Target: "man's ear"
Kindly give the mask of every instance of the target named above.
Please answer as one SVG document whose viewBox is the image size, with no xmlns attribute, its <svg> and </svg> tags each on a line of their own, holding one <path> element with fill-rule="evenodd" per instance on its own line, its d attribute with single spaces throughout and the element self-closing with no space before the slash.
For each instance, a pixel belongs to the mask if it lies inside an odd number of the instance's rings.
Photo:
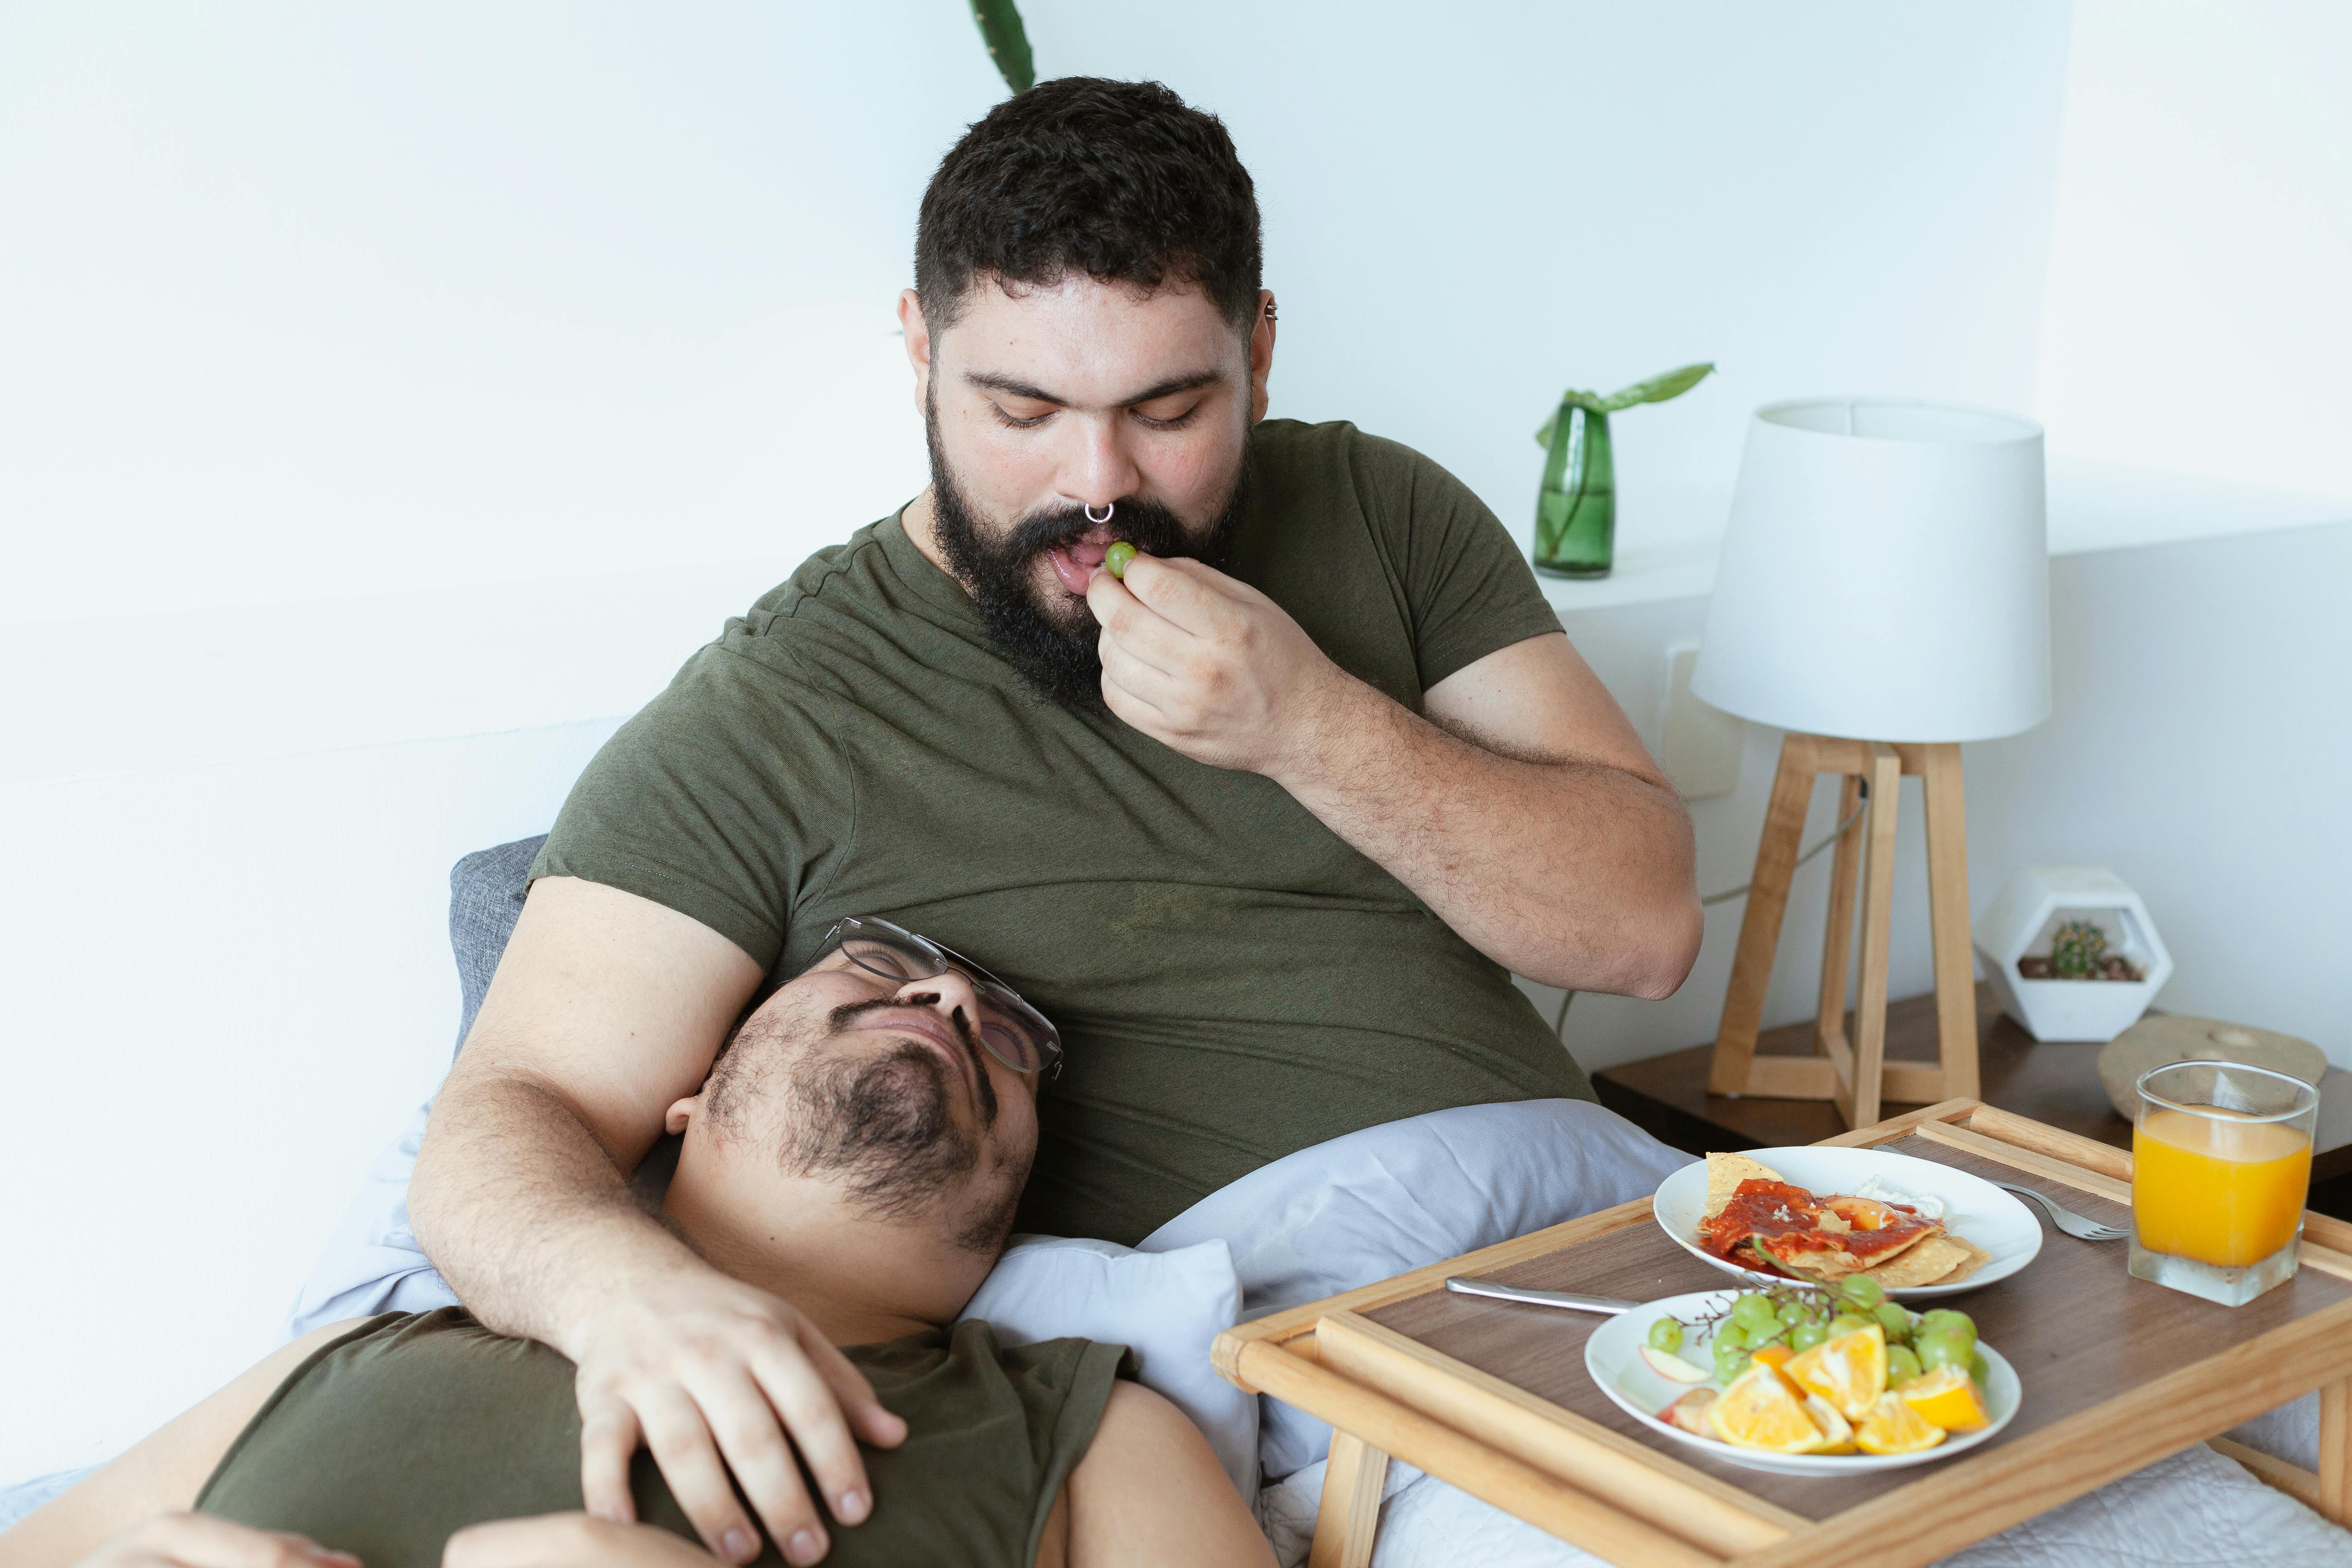
<svg viewBox="0 0 2352 1568">
<path fill-rule="evenodd" d="M 915 374 L 915 404 L 919 416 L 927 410 L 932 363 L 930 336 L 916 290 L 909 289 L 902 291 L 898 303 L 898 316 L 901 323 L 907 354 Z"/>
<path fill-rule="evenodd" d="M 665 1131 L 673 1135 L 683 1133 L 690 1122 L 700 1112 L 700 1094 L 681 1098 L 671 1104 L 665 1116 Z"/>
<path fill-rule="evenodd" d="M 1275 298 L 1271 290 L 1261 289 L 1258 313 L 1253 327 L 1249 348 L 1251 395 L 1251 424 L 1263 422 L 1269 405 L 1268 385 L 1276 334 Z"/>
</svg>

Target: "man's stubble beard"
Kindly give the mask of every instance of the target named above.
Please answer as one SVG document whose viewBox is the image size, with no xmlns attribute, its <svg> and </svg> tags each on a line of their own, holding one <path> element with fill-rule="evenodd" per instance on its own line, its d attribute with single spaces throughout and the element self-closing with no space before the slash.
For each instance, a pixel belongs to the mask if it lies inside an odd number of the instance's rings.
<svg viewBox="0 0 2352 1568">
<path fill-rule="evenodd" d="M 786 1172 L 803 1176 L 838 1175 L 860 1213 L 887 1223 L 911 1223 L 924 1219 L 942 1194 L 975 1170 L 981 1157 L 978 1139 L 953 1121 L 947 1068 L 935 1052 L 910 1040 L 878 1057 L 844 1058 L 815 1052 L 795 1053 L 784 1066 L 790 1082 L 780 1162 Z M 961 1217 L 953 1239 L 964 1250 L 992 1256 L 1009 1231 L 1027 1171 L 1001 1159 L 992 1188 Z M 993 1124 L 997 1106 L 965 1019 L 955 1020 L 982 1086 L 980 1112 L 983 1124 Z M 826 1021 L 835 1036 L 858 1014 L 898 1004 L 887 999 L 836 1007 Z"/>
<path fill-rule="evenodd" d="M 934 531 L 950 570 L 971 594 L 986 636 L 1038 696 L 1071 709 L 1103 712 L 1098 626 L 1082 601 L 1073 601 L 1075 618 L 1059 622 L 1046 612 L 1039 595 L 1060 591 L 1038 586 L 1045 552 L 1076 541 L 1098 525 L 1086 521 L 1083 507 L 1033 513 L 1007 531 L 984 529 L 964 497 L 939 441 L 935 395 L 926 395 L 926 436 L 932 479 Z M 1155 502 L 1126 500 L 1117 501 L 1110 531 L 1146 553 L 1160 557 L 1189 557 L 1222 570 L 1235 530 L 1248 505 L 1250 471 L 1245 437 L 1244 456 L 1214 522 L 1203 535 L 1191 535 L 1171 511 Z"/>
</svg>

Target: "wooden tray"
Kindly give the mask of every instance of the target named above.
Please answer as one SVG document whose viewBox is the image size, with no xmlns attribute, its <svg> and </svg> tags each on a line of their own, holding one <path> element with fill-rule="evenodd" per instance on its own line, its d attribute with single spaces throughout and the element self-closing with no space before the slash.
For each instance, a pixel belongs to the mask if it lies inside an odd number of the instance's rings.
<svg viewBox="0 0 2352 1568">
<path fill-rule="evenodd" d="M 1617 1564 L 1767 1567 L 1851 1563 L 1898 1568 L 1925 1563 L 2315 1389 L 2323 1390 L 2321 1471 L 2316 1475 L 2222 1444 L 2258 1474 L 2343 1523 L 2352 1502 L 2352 1224 L 2306 1214 L 2302 1269 L 2294 1279 L 2242 1308 L 2227 1309 L 2127 1277 L 2125 1243 L 2081 1243 L 2053 1231 L 2032 1267 L 1958 1301 L 2021 1373 L 2020 1414 L 1997 1438 L 1948 1462 L 1851 1478 L 1784 1477 L 1718 1462 L 1648 1432 L 1592 1385 L 1581 1354 L 1596 1318 L 1445 1293 L 1446 1275 L 1475 1272 L 1518 1284 L 1646 1300 L 1732 1282 L 1663 1235 L 1643 1200 L 1235 1329 L 1218 1339 L 1215 1363 L 1227 1378 L 1332 1422 L 1336 1433 L 1313 1557 L 1314 1568 L 1360 1568 L 1368 1559 L 1388 1455 L 1394 1455 Z M 1824 1142 L 1889 1149 L 2038 1188 L 2095 1218 L 2128 1223 L 2128 1153 L 1968 1100 L 1954 1100 Z"/>
</svg>

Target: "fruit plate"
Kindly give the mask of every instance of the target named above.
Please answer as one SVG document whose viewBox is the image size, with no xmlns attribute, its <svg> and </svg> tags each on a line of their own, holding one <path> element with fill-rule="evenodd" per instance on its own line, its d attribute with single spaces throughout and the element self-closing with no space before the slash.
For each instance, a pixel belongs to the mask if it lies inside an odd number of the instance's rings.
<svg viewBox="0 0 2352 1568">
<path fill-rule="evenodd" d="M 1873 1149 L 1802 1146 L 1750 1150 L 1742 1152 L 1818 1195 L 1851 1194 L 1874 1176 L 1885 1187 L 1914 1197 L 1936 1197 L 1944 1202 L 1946 1228 L 1990 1254 L 1990 1260 L 1958 1283 L 1892 1289 L 1886 1295 L 1907 1302 L 1969 1292 L 2020 1272 L 2038 1255 L 2044 1236 L 2039 1221 L 2015 1197 L 1972 1173 L 1938 1163 Z M 1663 1230 L 1692 1255 L 1724 1271 L 1757 1285 L 1788 1284 L 1787 1279 L 1753 1270 L 1705 1252 L 1696 1240 L 1707 1197 L 1706 1166 L 1703 1160 L 1679 1168 L 1659 1185 L 1652 1210 Z"/>
<path fill-rule="evenodd" d="M 1978 1431 L 1952 1434 L 1935 1447 L 1904 1455 L 1794 1455 L 1745 1447 L 1688 1432 L 1657 1416 L 1692 1386 L 1670 1381 L 1649 1367 L 1640 1354 L 1653 1321 L 1669 1315 L 1685 1321 L 1725 1311 L 1741 1290 L 1727 1289 L 1675 1296 L 1638 1306 L 1607 1320 L 1586 1340 L 1585 1361 L 1589 1374 L 1606 1395 L 1649 1429 L 1723 1461 L 1752 1468 L 1799 1476 L 1850 1476 L 1935 1462 L 1978 1447 L 2000 1432 L 2013 1417 L 2021 1403 L 2021 1386 L 2013 1367 L 1992 1348 L 1978 1343 L 1988 1365 L 1984 1391 L 1990 1424 Z M 1682 1355 L 1705 1363 L 1712 1333 L 1686 1340 Z"/>
</svg>

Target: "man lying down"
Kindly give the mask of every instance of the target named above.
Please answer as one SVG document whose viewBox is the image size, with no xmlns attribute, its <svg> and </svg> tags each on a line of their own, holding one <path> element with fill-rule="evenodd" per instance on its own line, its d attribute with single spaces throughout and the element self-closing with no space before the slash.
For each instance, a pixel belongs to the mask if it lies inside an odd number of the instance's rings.
<svg viewBox="0 0 2352 1568">
<path fill-rule="evenodd" d="M 662 1212 L 666 1226 L 726 1273 L 793 1303 L 813 1331 L 810 1363 L 835 1385 L 862 1377 L 903 1427 L 903 1441 L 863 1453 L 874 1506 L 863 1523 L 785 1545 L 792 1557 L 844 1564 L 1271 1563 L 1272 1552 L 1202 1436 L 1171 1404 L 1133 1381 L 1124 1348 L 1072 1338 L 1007 1349 L 982 1321 L 954 1321 L 999 1256 L 1036 1147 L 1036 1081 L 1060 1056 L 1053 1026 L 983 973 L 938 972 L 926 943 L 884 924 L 851 922 L 816 961 L 745 1020 L 698 1092 L 669 1107 L 667 1129 L 684 1137 Z M 368 1568 L 505 1568 L 557 1561 L 712 1566 L 670 1485 L 726 1488 L 724 1475 L 673 1465 L 669 1482 L 644 1451 L 629 1477 L 638 1524 L 615 1525 L 584 1515 L 574 1365 L 551 1348 L 489 1332 L 457 1308 L 337 1323 L 297 1340 L 0 1538 L 0 1567 L 289 1568 L 349 1552 Z M 793 1464 L 779 1439 L 770 1462 Z M 784 1560 L 772 1541 L 759 1560 Z"/>
</svg>

